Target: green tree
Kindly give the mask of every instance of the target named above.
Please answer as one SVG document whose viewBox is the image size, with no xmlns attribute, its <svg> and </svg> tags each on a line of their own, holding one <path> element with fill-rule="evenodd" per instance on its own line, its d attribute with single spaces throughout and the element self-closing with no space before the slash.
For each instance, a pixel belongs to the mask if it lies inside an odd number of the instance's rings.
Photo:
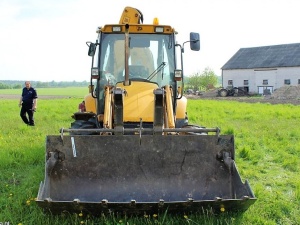
<svg viewBox="0 0 300 225">
<path fill-rule="evenodd" d="M 188 81 L 188 86 L 194 90 L 205 90 L 205 91 L 211 88 L 216 86 L 218 83 L 218 76 L 214 73 L 215 72 L 208 67 L 201 73 L 197 72 L 190 77 Z"/>
<path fill-rule="evenodd" d="M 0 83 L 0 89 L 10 89 L 11 87 L 10 86 L 3 83 Z"/>
<path fill-rule="evenodd" d="M 22 89 L 22 85 L 20 84 L 15 84 L 13 87 L 13 89 Z"/>
<path fill-rule="evenodd" d="M 199 73 L 195 73 L 197 74 L 194 74 L 190 77 L 189 78 L 187 84 L 188 84 L 186 88 L 188 89 L 192 89 L 194 91 L 200 90 L 199 89 L 201 85 L 200 82 L 200 77 Z"/>
</svg>

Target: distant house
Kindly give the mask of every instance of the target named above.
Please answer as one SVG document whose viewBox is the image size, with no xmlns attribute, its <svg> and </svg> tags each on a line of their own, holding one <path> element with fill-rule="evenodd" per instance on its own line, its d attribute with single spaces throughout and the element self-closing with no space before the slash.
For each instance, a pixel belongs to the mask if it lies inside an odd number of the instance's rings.
<svg viewBox="0 0 300 225">
<path fill-rule="evenodd" d="M 239 49 L 225 65 L 221 68 L 222 72 L 222 83 L 223 87 L 238 87 L 250 93 L 257 93 L 262 94 L 267 93 L 271 93 L 275 90 L 285 85 L 294 85 L 292 86 L 300 85 L 300 43 L 293 44 L 288 44 L 268 46 L 256 47 Z"/>
</svg>

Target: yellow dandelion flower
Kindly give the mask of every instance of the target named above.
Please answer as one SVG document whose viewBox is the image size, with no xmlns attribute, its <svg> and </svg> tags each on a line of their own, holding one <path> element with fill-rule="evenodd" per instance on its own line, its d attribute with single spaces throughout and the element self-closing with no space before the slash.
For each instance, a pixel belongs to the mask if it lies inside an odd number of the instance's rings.
<svg viewBox="0 0 300 225">
<path fill-rule="evenodd" d="M 84 224 L 84 221 L 81 221 L 80 224 Z"/>
<path fill-rule="evenodd" d="M 144 217 L 147 218 L 148 218 L 148 215 L 145 214 Z"/>
<path fill-rule="evenodd" d="M 225 208 L 223 207 L 221 207 L 220 210 L 221 212 L 225 212 Z"/>
<path fill-rule="evenodd" d="M 119 222 L 121 225 L 123 221 L 121 220 L 119 220 Z"/>
<path fill-rule="evenodd" d="M 188 219 L 188 216 L 186 215 L 183 216 L 185 217 L 183 218 Z"/>
<path fill-rule="evenodd" d="M 153 216 L 155 219 L 158 215 L 157 214 L 153 214 Z"/>
<path fill-rule="evenodd" d="M 81 217 L 83 216 L 83 213 L 81 213 L 77 214 Z"/>
<path fill-rule="evenodd" d="M 22 225 L 22 223 L 18 223 L 18 225 Z"/>
<path fill-rule="evenodd" d="M 28 205 L 30 205 L 30 200 L 27 200 L 26 203 Z"/>
</svg>

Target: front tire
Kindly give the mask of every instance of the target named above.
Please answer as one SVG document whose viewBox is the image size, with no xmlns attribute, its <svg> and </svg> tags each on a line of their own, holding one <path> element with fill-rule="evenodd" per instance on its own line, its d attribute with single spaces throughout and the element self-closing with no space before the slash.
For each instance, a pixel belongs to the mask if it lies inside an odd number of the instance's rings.
<svg viewBox="0 0 300 225">
<path fill-rule="evenodd" d="M 94 120 L 96 119 L 92 118 L 87 121 L 83 120 L 75 120 L 75 121 L 71 123 L 71 128 L 69 129 L 93 129 L 97 128 L 97 126 Z M 70 135 L 93 135 L 97 134 L 97 132 L 93 132 L 75 131 L 70 131 Z"/>
</svg>

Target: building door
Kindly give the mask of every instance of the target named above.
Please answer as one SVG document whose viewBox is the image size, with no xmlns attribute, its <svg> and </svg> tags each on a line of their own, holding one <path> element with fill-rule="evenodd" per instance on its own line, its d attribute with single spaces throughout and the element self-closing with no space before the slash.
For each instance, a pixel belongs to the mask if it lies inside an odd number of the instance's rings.
<svg viewBox="0 0 300 225">
<path fill-rule="evenodd" d="M 267 93 L 268 93 L 272 94 L 273 92 L 274 87 L 272 86 L 258 86 L 258 94 L 265 95 Z"/>
</svg>

